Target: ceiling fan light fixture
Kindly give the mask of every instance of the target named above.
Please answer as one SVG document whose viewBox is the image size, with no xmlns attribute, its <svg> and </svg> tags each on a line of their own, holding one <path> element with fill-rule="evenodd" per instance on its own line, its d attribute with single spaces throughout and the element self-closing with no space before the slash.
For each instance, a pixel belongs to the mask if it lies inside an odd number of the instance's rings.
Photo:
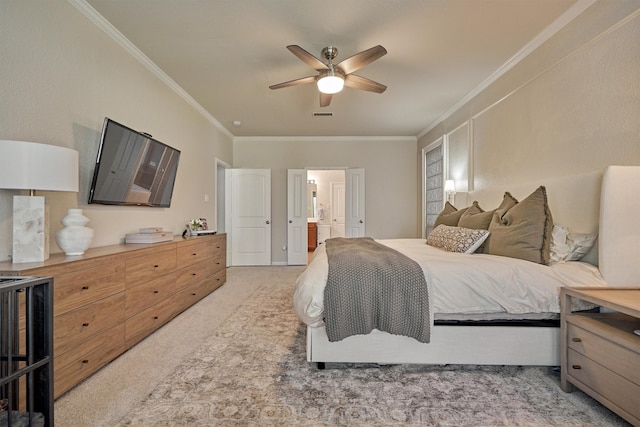
<svg viewBox="0 0 640 427">
<path fill-rule="evenodd" d="M 317 83 L 318 88 L 320 92 L 327 94 L 334 94 L 339 92 L 343 89 L 344 85 L 344 81 L 341 77 L 335 76 L 325 76 L 327 77 L 320 78 Z"/>
<path fill-rule="evenodd" d="M 344 77 L 340 72 L 336 73 L 332 65 L 329 70 L 317 80 L 317 86 L 319 91 L 326 94 L 334 94 L 339 92 L 343 89 L 344 85 Z"/>
</svg>

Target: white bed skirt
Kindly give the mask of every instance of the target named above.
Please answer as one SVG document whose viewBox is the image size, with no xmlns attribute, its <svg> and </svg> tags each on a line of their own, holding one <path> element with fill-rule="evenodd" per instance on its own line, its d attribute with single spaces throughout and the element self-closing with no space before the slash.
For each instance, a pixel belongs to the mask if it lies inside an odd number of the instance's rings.
<svg viewBox="0 0 640 427">
<path fill-rule="evenodd" d="M 376 330 L 369 334 L 352 336 L 337 342 L 329 342 L 324 327 L 307 327 L 307 361 L 312 362 L 402 364 L 460 364 L 560 366 L 560 328 L 550 327 L 459 326 L 437 326 L 432 327 L 431 342 L 427 344 L 421 343 L 411 338 L 390 334 Z"/>
</svg>

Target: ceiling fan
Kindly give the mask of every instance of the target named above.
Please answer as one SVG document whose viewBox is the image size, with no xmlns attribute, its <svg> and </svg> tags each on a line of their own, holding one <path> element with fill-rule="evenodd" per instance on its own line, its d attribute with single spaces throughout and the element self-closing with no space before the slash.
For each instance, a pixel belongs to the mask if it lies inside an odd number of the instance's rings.
<svg viewBox="0 0 640 427">
<path fill-rule="evenodd" d="M 323 48 L 321 54 L 328 60 L 326 64 L 299 46 L 295 45 L 290 45 L 286 48 L 308 65 L 318 71 L 317 76 L 310 76 L 289 81 L 269 86 L 270 89 L 275 89 L 312 83 L 316 83 L 320 92 L 320 106 L 325 107 L 329 105 L 334 94 L 340 92 L 344 86 L 377 93 L 382 93 L 386 90 L 386 86 L 372 80 L 351 74 L 383 56 L 388 52 L 381 44 L 356 54 L 336 64 L 332 64 L 338 52 L 336 47 L 330 46 Z"/>
</svg>

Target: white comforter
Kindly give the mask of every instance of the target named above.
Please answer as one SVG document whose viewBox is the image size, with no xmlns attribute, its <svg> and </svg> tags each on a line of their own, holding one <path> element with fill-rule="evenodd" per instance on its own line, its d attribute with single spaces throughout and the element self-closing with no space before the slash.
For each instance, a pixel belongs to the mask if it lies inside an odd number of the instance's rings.
<svg viewBox="0 0 640 427">
<path fill-rule="evenodd" d="M 458 314 L 487 316 L 491 318 L 532 318 L 531 314 L 540 314 L 544 317 L 560 311 L 559 288 L 565 286 L 579 287 L 596 286 L 607 286 L 596 267 L 586 263 L 578 262 L 557 263 L 550 266 L 545 266 L 522 260 L 491 255 L 451 253 L 426 245 L 424 239 L 392 239 L 378 241 L 414 259 L 422 268 L 426 277 L 430 292 L 431 312 L 436 319 L 459 318 Z M 328 271 L 328 262 L 324 244 L 316 250 L 308 267 L 297 279 L 293 303 L 296 314 L 306 324 L 313 327 L 323 326 L 323 297 Z"/>
</svg>

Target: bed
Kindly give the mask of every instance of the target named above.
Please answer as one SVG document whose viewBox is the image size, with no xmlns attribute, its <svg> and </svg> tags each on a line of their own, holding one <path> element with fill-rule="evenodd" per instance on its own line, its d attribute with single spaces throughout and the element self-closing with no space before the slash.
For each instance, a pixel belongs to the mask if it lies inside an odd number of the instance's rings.
<svg viewBox="0 0 640 427">
<path fill-rule="evenodd" d="M 307 360 L 323 366 L 326 362 L 394 364 L 406 363 L 429 364 L 466 364 L 558 366 L 560 362 L 560 332 L 557 321 L 559 310 L 559 288 L 563 286 L 636 286 L 640 279 L 640 227 L 633 219 L 640 208 L 640 167 L 626 166 L 610 166 L 603 174 L 596 172 L 583 176 L 552 180 L 548 186 L 555 222 L 598 232 L 598 245 L 581 261 L 559 262 L 543 265 L 520 259 L 481 253 L 451 253 L 426 245 L 424 239 L 395 239 L 378 241 L 414 260 L 424 273 L 429 290 L 431 325 L 430 341 L 425 343 L 409 337 L 376 330 L 338 340 L 329 340 L 324 319 L 324 293 L 328 271 L 326 244 L 317 249 L 307 268 L 297 280 L 294 298 L 294 311 L 307 326 Z M 498 202 L 488 194 L 470 194 L 474 199 L 482 197 L 490 203 Z M 588 199 L 585 194 L 600 194 L 599 203 Z M 575 309 L 590 309 L 586 306 Z"/>
</svg>

